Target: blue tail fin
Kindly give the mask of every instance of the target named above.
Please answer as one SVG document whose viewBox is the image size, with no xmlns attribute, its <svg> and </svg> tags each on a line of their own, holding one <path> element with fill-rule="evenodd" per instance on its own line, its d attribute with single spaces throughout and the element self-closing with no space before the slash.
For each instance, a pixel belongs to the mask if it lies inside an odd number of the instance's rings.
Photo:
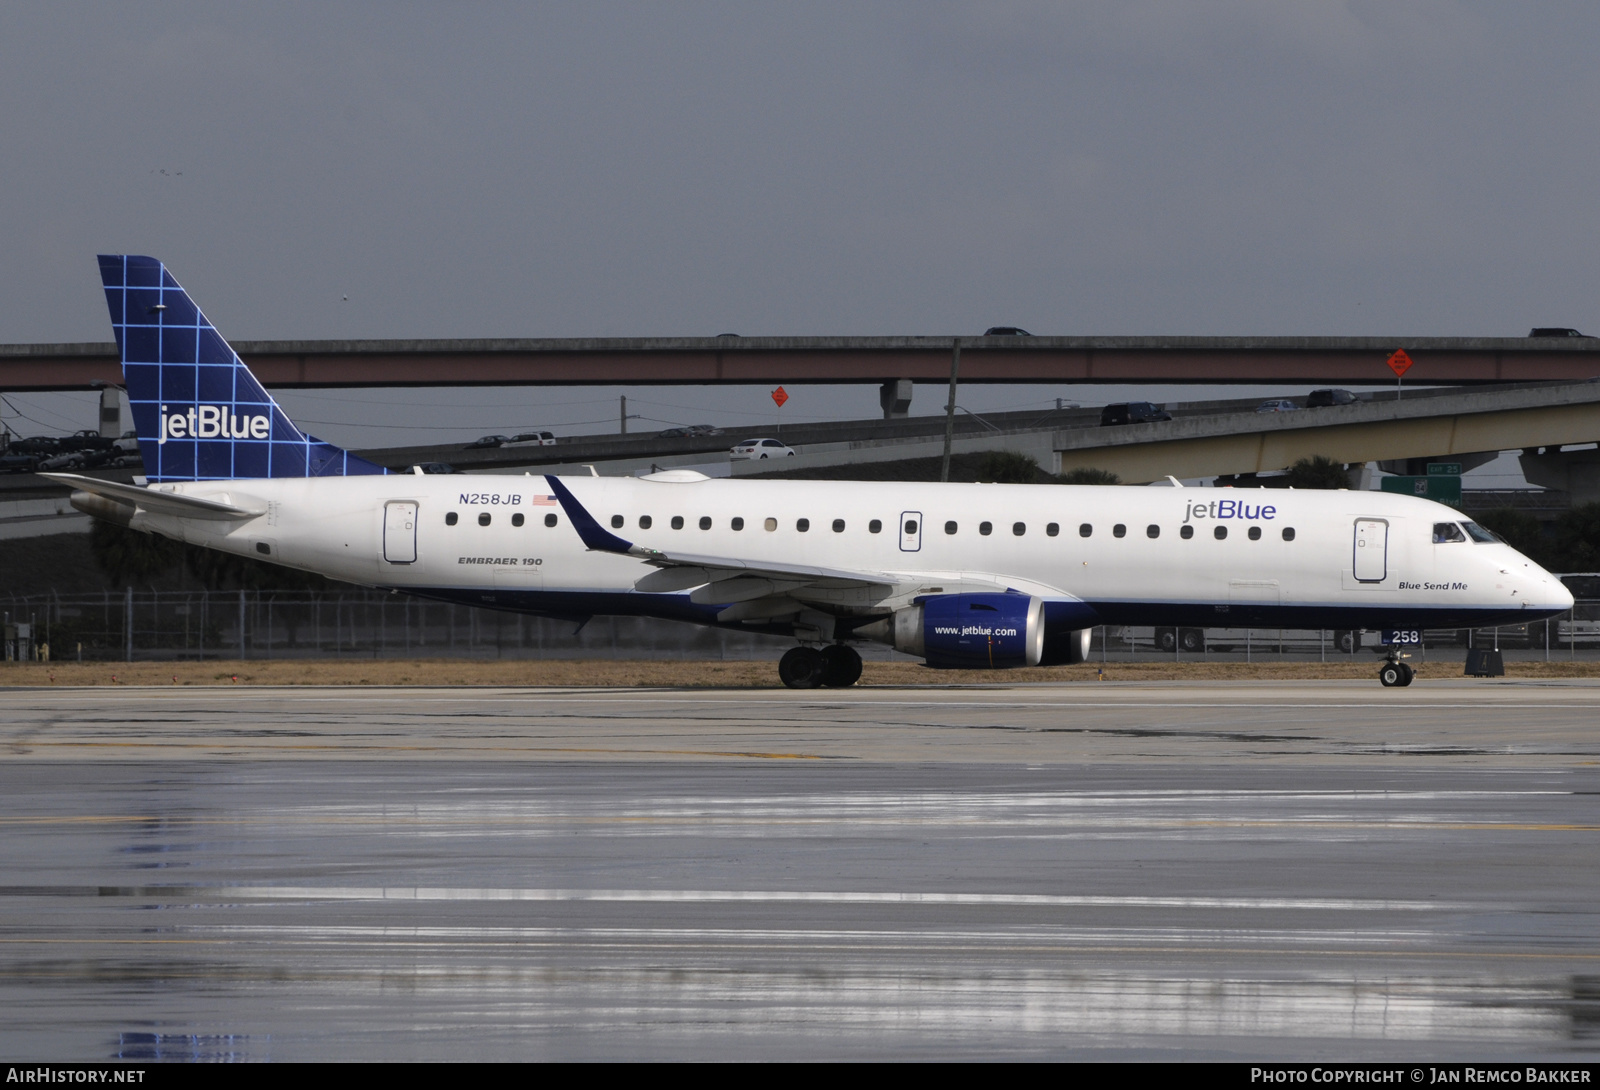
<svg viewBox="0 0 1600 1090">
<path fill-rule="evenodd" d="M 98 260 L 122 363 L 127 391 L 147 477 L 152 482 L 253 478 L 308 477 L 385 474 L 388 470 L 300 432 L 222 338 L 159 261 L 145 256 L 101 255 Z"/>
</svg>

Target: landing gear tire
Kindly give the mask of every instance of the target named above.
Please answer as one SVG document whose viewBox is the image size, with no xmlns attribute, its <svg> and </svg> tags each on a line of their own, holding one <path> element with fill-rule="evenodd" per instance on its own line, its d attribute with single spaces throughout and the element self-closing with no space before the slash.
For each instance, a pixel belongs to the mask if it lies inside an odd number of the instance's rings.
<svg viewBox="0 0 1600 1090">
<path fill-rule="evenodd" d="M 1178 645 L 1178 636 L 1175 629 L 1158 629 L 1155 635 L 1157 645 L 1162 652 L 1172 652 Z"/>
<path fill-rule="evenodd" d="M 830 645 L 821 651 L 823 662 L 822 685 L 829 687 L 848 687 L 854 685 L 860 678 L 862 671 L 862 661 L 860 656 L 853 648 L 843 645 Z"/>
<path fill-rule="evenodd" d="M 1380 669 L 1379 680 L 1384 687 L 1405 687 L 1410 685 L 1414 678 L 1414 672 L 1410 666 L 1404 662 L 1392 661 L 1384 664 Z"/>
<path fill-rule="evenodd" d="M 822 685 L 826 666 L 823 654 L 816 649 L 800 646 L 791 649 L 781 658 L 778 667 L 780 679 L 786 687 L 793 689 L 811 689 Z"/>
<path fill-rule="evenodd" d="M 1192 629 L 1184 629 L 1180 631 L 1179 643 L 1183 651 L 1190 652 L 1196 652 L 1202 650 L 1203 644 L 1203 634 L 1200 630 Z"/>
</svg>

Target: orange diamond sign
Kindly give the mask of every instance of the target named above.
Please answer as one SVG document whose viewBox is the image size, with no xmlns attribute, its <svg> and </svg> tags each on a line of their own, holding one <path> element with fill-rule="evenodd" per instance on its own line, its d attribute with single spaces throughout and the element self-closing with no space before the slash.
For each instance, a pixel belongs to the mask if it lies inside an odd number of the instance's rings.
<svg viewBox="0 0 1600 1090">
<path fill-rule="evenodd" d="M 781 385 L 771 393 L 772 399 L 779 408 L 783 406 L 789 398 L 789 396 Z"/>
<path fill-rule="evenodd" d="M 1388 357 L 1386 362 L 1390 368 L 1398 377 L 1402 377 L 1414 363 L 1404 349 L 1398 349 Z"/>
</svg>

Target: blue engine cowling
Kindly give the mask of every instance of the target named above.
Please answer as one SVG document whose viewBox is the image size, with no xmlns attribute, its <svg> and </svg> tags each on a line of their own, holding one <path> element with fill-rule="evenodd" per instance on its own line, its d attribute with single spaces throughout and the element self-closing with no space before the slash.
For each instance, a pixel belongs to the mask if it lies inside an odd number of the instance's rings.
<svg viewBox="0 0 1600 1090">
<path fill-rule="evenodd" d="M 1039 664 L 1043 657 L 1045 629 L 1042 599 L 1018 594 L 984 593 L 932 596 L 895 615 L 895 644 L 898 649 L 923 656 L 930 666 L 953 668 L 998 668 Z"/>
<path fill-rule="evenodd" d="M 1017 593 L 972 593 L 931 596 L 873 625 L 857 630 L 860 636 L 892 643 L 897 650 L 924 658 L 929 666 L 944 668 L 995 668 L 1066 664 L 1085 660 L 1089 630 L 1100 621 L 1090 606 L 1076 601 L 1047 600 Z"/>
</svg>

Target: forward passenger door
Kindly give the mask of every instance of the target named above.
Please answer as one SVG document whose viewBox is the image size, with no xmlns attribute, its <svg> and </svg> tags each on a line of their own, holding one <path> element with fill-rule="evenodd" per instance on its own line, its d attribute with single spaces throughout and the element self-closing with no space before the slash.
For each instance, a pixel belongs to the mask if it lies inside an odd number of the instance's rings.
<svg viewBox="0 0 1600 1090">
<path fill-rule="evenodd" d="M 1353 562 L 1352 569 L 1355 580 L 1362 583 L 1379 583 L 1387 578 L 1387 548 L 1388 524 L 1386 520 L 1379 519 L 1359 518 L 1354 525 Z"/>
</svg>

